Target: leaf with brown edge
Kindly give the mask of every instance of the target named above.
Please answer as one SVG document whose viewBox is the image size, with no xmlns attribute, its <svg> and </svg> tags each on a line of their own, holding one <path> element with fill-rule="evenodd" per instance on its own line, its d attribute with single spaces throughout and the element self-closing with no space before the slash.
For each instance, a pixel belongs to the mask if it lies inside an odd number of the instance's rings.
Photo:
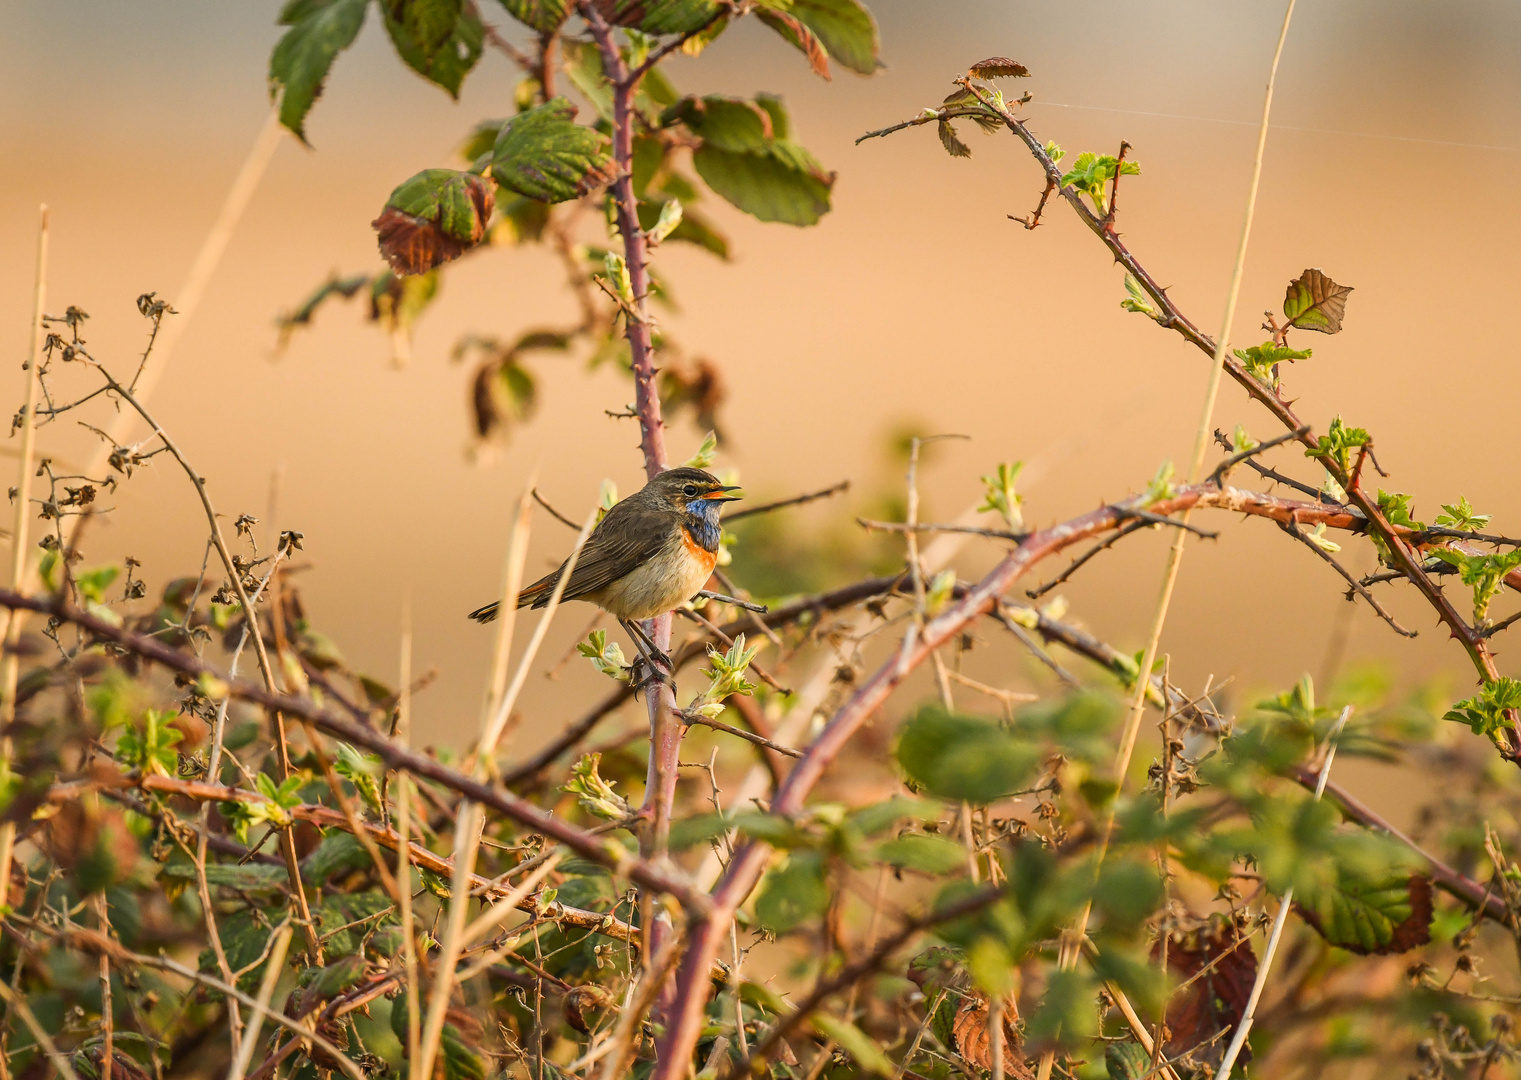
<svg viewBox="0 0 1521 1080">
<path fill-rule="evenodd" d="M 978 62 L 967 69 L 970 78 L 987 79 L 1005 77 L 1028 77 L 1030 73 L 1025 66 L 1007 57 L 993 57 Z"/>
<path fill-rule="evenodd" d="M 1297 328 L 1329 334 L 1340 333 L 1345 312 L 1347 296 L 1353 291 L 1351 287 L 1337 284 L 1319 268 L 1309 268 L 1287 286 L 1283 310 L 1291 325 Z"/>
<path fill-rule="evenodd" d="M 762 8 L 756 11 L 757 18 L 805 55 L 814 73 L 826 80 L 832 80 L 827 51 L 819 38 L 801 21 L 787 12 Z"/>
<path fill-rule="evenodd" d="M 1299 914 L 1331 944 L 1360 955 L 1401 953 L 1430 942 L 1430 927 L 1433 915 L 1431 881 L 1426 876 L 1405 871 L 1380 880 L 1363 880 L 1341 875 L 1329 888 L 1315 892 L 1303 891 L 1294 904 Z"/>
<path fill-rule="evenodd" d="M 1164 1018 L 1168 1036 L 1164 1049 L 1169 1056 L 1188 1054 L 1195 1064 L 1218 1068 L 1226 1046 L 1224 1039 L 1211 1041 L 1222 1028 L 1234 1029 L 1243 1015 L 1257 972 L 1257 959 L 1248 942 L 1240 936 L 1233 922 L 1218 915 L 1191 928 L 1173 931 L 1168 937 L 1167 970 L 1186 987 L 1171 995 Z M 1153 948 L 1153 957 L 1160 954 L 1161 940 Z M 1249 1051 L 1244 1047 L 1242 1060 L 1248 1060 Z"/>
<path fill-rule="evenodd" d="M 971 150 L 957 135 L 953 126 L 947 120 L 940 120 L 937 129 L 940 140 L 950 156 L 965 158 L 971 156 Z"/>
<path fill-rule="evenodd" d="M 483 239 L 495 203 L 491 187 L 480 176 L 444 169 L 428 169 L 410 178 L 393 191 L 380 217 L 371 224 L 377 230 L 380 252 L 398 275 L 420 274 L 458 257 Z"/>
</svg>

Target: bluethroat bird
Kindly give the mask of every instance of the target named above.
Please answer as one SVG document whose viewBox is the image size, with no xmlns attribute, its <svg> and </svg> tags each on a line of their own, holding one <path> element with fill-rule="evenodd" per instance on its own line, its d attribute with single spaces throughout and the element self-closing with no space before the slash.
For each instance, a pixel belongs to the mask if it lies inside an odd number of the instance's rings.
<svg viewBox="0 0 1521 1080">
<path fill-rule="evenodd" d="M 716 565 L 720 535 L 719 515 L 724 502 L 737 500 L 736 487 L 723 485 L 715 476 L 701 469 L 680 466 L 660 474 L 609 510 L 584 543 L 561 599 L 590 601 L 616 617 L 642 653 L 670 664 L 637 623 L 669 612 L 701 591 Z M 562 566 L 520 591 L 516 606 L 545 607 L 566 568 Z M 470 613 L 469 618 L 484 623 L 496 618 L 500 604 L 495 601 Z"/>
</svg>

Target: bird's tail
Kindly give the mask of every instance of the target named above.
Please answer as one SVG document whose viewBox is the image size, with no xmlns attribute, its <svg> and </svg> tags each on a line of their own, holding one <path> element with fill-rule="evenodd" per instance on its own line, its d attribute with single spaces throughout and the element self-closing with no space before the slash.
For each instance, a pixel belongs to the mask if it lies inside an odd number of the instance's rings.
<svg viewBox="0 0 1521 1080">
<path fill-rule="evenodd" d="M 540 607 L 545 606 L 555 584 L 554 575 L 549 576 L 522 589 L 517 598 L 517 607 L 532 606 Z M 501 601 L 494 601 L 468 614 L 469 618 L 482 624 L 491 622 L 498 617 Z"/>
</svg>

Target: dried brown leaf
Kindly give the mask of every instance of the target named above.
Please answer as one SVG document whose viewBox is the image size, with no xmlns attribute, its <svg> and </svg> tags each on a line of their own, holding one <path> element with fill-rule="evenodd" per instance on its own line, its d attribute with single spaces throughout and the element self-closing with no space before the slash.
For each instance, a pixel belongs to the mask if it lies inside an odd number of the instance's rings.
<svg viewBox="0 0 1521 1080">
<path fill-rule="evenodd" d="M 953 1049 L 974 1069 L 990 1070 L 992 1066 L 991 1035 L 989 1021 L 990 1007 L 988 997 L 979 991 L 969 990 L 957 1009 L 952 1024 Z M 1016 1080 L 1027 1080 L 1034 1075 L 1020 1052 L 1023 1038 L 1018 1026 L 1019 1016 L 1016 1003 L 1010 998 L 1005 1005 L 1002 1022 L 1005 1075 Z"/>
<path fill-rule="evenodd" d="M 953 157 L 971 157 L 970 147 L 959 139 L 952 125 L 948 121 L 942 120 L 938 124 L 938 132 L 940 140 L 947 151 Z"/>
<path fill-rule="evenodd" d="M 968 73 L 971 78 L 987 79 L 1003 77 L 1028 77 L 1030 73 L 1025 66 L 1007 57 L 993 57 L 978 62 L 970 67 Z"/>
<path fill-rule="evenodd" d="M 1216 916 L 1191 929 L 1173 932 L 1168 939 L 1167 968 L 1181 983 L 1199 976 L 1169 1000 L 1165 1021 L 1168 1036 L 1164 1049 L 1169 1056 L 1192 1053 L 1193 1061 L 1215 1068 L 1219 1064 L 1227 1043 L 1214 1037 L 1223 1029 L 1234 1029 L 1243 1015 L 1257 971 L 1257 957 L 1231 920 Z M 1248 1060 L 1248 1050 L 1242 1050 L 1242 1061 Z M 1153 953 L 1160 952 L 1160 940 Z"/>
</svg>

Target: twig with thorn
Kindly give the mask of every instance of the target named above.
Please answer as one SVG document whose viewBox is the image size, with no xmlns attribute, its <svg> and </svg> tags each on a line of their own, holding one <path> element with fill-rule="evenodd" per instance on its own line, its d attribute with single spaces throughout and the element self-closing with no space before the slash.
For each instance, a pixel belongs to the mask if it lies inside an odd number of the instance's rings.
<svg viewBox="0 0 1521 1080">
<path fill-rule="evenodd" d="M 1115 507 L 1116 512 L 1121 519 L 1134 518 L 1150 524 L 1176 527 L 1204 538 L 1213 540 L 1218 538 L 1218 533 L 1200 528 L 1185 521 L 1138 508 L 1124 507 Z"/>
<path fill-rule="evenodd" d="M 1247 449 L 1234 453 L 1220 464 L 1211 474 L 1210 480 L 1218 486 L 1223 483 L 1223 478 L 1233 467 L 1284 443 L 1296 440 L 1309 432 L 1309 425 L 1304 426 Z M 1218 442 L 1227 449 L 1232 449 L 1233 445 L 1217 428 L 1214 433 Z"/>
<path fill-rule="evenodd" d="M 1068 580 L 1083 565 L 1097 555 L 1108 549 L 1125 537 L 1148 526 L 1145 521 L 1136 521 L 1123 526 L 1112 535 L 1073 560 L 1071 564 L 1059 575 L 1049 582 L 1034 589 L 1027 589 L 1025 594 L 1032 599 L 1037 599 Z"/>
<path fill-rule="evenodd" d="M 550 504 L 539 494 L 534 487 L 531 491 L 531 497 L 557 520 L 574 530 L 579 531 L 581 526 L 561 513 Z"/>
<path fill-rule="evenodd" d="M 1397 633 L 1409 638 L 1418 636 L 1417 632 L 1405 628 L 1379 604 L 1370 591 L 1312 539 L 1300 531 L 1296 522 L 1280 522 L 1280 528 L 1313 551 L 1323 560 L 1331 565 L 1356 593 L 1364 598 L 1381 618 L 1389 624 Z"/>
<path fill-rule="evenodd" d="M 686 724 L 705 726 L 740 738 L 765 748 L 795 759 L 804 757 L 802 751 L 781 745 L 752 732 L 707 717 L 695 712 L 683 710 L 677 713 Z"/>
</svg>

